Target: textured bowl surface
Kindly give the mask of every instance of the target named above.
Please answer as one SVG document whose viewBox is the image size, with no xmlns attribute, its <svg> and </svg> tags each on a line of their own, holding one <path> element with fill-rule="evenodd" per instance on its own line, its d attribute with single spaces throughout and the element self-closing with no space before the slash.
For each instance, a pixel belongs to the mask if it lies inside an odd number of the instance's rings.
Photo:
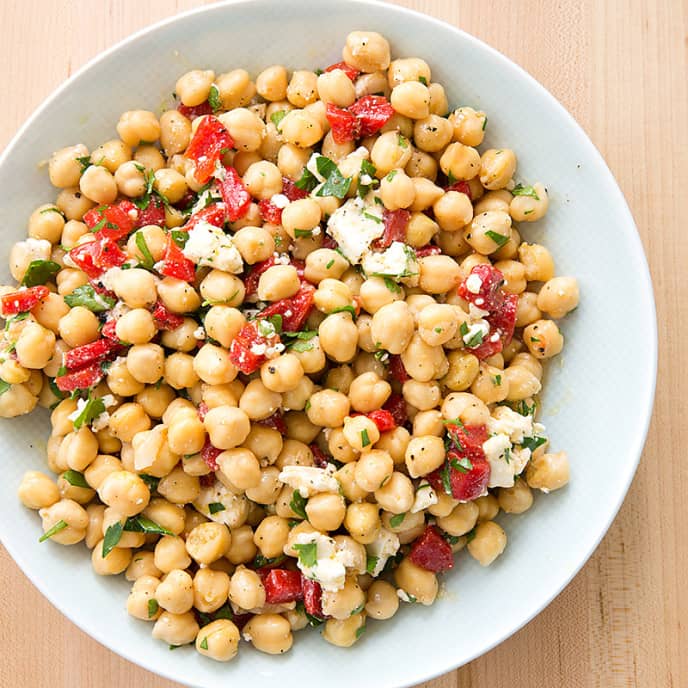
<svg viewBox="0 0 688 688">
<path fill-rule="evenodd" d="M 153 671 L 189 685 L 210 688 L 244 679 L 260 686 L 272 677 L 284 688 L 307 685 L 396 687 L 414 684 L 468 662 L 515 632 L 555 597 L 591 555 L 621 505 L 639 460 L 652 408 L 656 365 L 656 323 L 650 279 L 640 240 L 622 194 L 597 150 L 567 112 L 532 78 L 496 51 L 448 25 L 394 6 L 348 0 L 261 0 L 211 6 L 170 20 L 135 35 L 98 58 L 57 91 L 26 124 L 0 159 L 2 262 L 4 266 L 12 243 L 25 235 L 26 219 L 35 206 L 55 198 L 44 167 L 38 167 L 54 149 L 82 141 L 91 148 L 115 135 L 115 125 L 122 110 L 169 105 L 177 76 L 191 68 L 214 68 L 218 73 L 242 66 L 254 74 L 267 65 L 281 63 L 292 69 L 323 67 L 341 59 L 341 46 L 349 30 L 378 30 L 390 40 L 395 56 L 422 56 L 431 66 L 434 79 L 445 85 L 451 106 L 472 105 L 489 114 L 487 144 L 516 149 L 519 182 L 544 181 L 551 193 L 550 212 L 541 223 L 520 226 L 525 240 L 545 242 L 554 255 L 558 274 L 578 276 L 582 303 L 562 324 L 567 347 L 548 369 L 542 416 L 554 450 L 568 450 L 572 469 L 571 485 L 548 496 L 540 495 L 527 515 L 499 517 L 508 534 L 508 548 L 493 566 L 484 570 L 464 552 L 444 582 L 440 598 L 432 608 L 404 605 L 393 621 L 369 622 L 366 637 L 346 651 L 325 643 L 316 631 L 299 633 L 292 652 L 279 658 L 257 653 L 243 643 L 239 657 L 227 666 L 204 659 L 190 647 L 174 651 L 150 637 L 151 625 L 127 617 L 124 606 L 129 584 L 122 578 L 102 578 L 93 574 L 85 547 L 63 547 L 49 542 L 39 545 L 40 525 L 37 515 L 19 505 L 15 491 L 25 469 L 44 469 L 48 422 L 46 412 L 0 423 L 0 536 L 7 549 L 38 588 L 72 621 L 110 649 Z"/>
</svg>

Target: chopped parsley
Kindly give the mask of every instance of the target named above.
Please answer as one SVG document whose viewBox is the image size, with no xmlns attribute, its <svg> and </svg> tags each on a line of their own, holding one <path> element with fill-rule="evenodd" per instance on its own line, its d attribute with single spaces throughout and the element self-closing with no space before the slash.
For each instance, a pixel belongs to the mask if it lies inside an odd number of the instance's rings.
<svg viewBox="0 0 688 688">
<path fill-rule="evenodd" d="M 396 528 L 400 526 L 404 520 L 406 515 L 406 512 L 400 514 L 396 514 L 390 518 L 390 525 L 392 528 Z"/>
<path fill-rule="evenodd" d="M 326 269 L 329 270 L 334 264 L 334 259 L 331 259 L 326 265 Z"/>
<path fill-rule="evenodd" d="M 143 257 L 141 264 L 144 267 L 148 269 L 152 269 L 155 262 L 146 242 L 145 237 L 142 232 L 137 232 L 135 236 L 135 241 L 136 245 Z"/>
<path fill-rule="evenodd" d="M 349 312 L 354 320 L 356 319 L 356 311 L 353 305 L 347 305 L 336 308 L 331 311 L 331 314 L 334 314 L 342 312 Z"/>
<path fill-rule="evenodd" d="M 500 386 L 502 382 L 502 374 L 498 374 L 494 376 L 493 381 L 493 385 L 496 386 Z"/>
<path fill-rule="evenodd" d="M 532 453 L 539 447 L 547 442 L 547 438 L 540 436 L 535 436 L 531 437 L 526 437 L 520 445 L 525 449 L 529 449 Z"/>
<path fill-rule="evenodd" d="M 300 544 L 295 544 L 291 547 L 298 552 L 299 562 L 304 566 L 309 568 L 315 566 L 317 562 L 317 543 L 311 542 L 312 543 Z"/>
<path fill-rule="evenodd" d="M 471 461 L 466 457 L 462 457 L 458 459 L 451 459 L 449 462 L 452 468 L 463 474 L 467 473 L 473 469 L 473 465 Z"/>
<path fill-rule="evenodd" d="M 91 487 L 87 482 L 84 476 L 81 472 L 71 469 L 64 472 L 62 476 L 69 484 L 76 487 L 87 488 Z"/>
<path fill-rule="evenodd" d="M 482 126 L 482 130 L 485 131 L 488 121 L 488 117 L 486 116 L 485 115 Z"/>
<path fill-rule="evenodd" d="M 511 192 L 513 196 L 524 196 L 531 197 L 539 201 L 540 199 L 538 195 L 533 186 L 524 186 L 518 183 Z"/>
<path fill-rule="evenodd" d="M 92 398 L 89 396 L 80 414 L 73 420 L 73 425 L 76 430 L 80 429 L 83 425 L 91 425 L 94 420 L 101 414 L 105 412 L 105 405 L 102 398 Z"/>
<path fill-rule="evenodd" d="M 159 604 L 155 598 L 148 599 L 148 618 L 153 618 L 159 609 Z"/>
<path fill-rule="evenodd" d="M 221 109 L 222 104 L 218 87 L 214 84 L 212 84 L 210 90 L 208 97 L 208 102 L 212 109 L 214 113 Z"/>
<path fill-rule="evenodd" d="M 378 216 L 364 211 L 363 216 L 370 220 L 371 220 L 379 224 L 383 224 L 383 220 L 382 218 Z"/>
<path fill-rule="evenodd" d="M 143 473 L 139 474 L 139 476 L 146 484 L 151 492 L 156 490 L 160 480 L 160 478 L 156 477 Z"/>
<path fill-rule="evenodd" d="M 64 296 L 65 303 L 72 308 L 76 306 L 82 306 L 95 313 L 99 313 L 107 311 L 113 308 L 116 304 L 116 300 L 110 297 L 97 293 L 91 284 L 86 284 L 78 287 L 69 294 Z"/>
<path fill-rule="evenodd" d="M 65 521 L 61 519 L 56 523 L 39 538 L 39 542 L 43 542 L 65 529 L 69 526 Z"/>
<path fill-rule="evenodd" d="M 428 86 L 428 82 L 426 78 L 427 77 L 421 76 L 418 77 L 418 81 L 427 87 Z"/>
<path fill-rule="evenodd" d="M 225 505 L 220 502 L 212 502 L 208 504 L 209 514 L 213 515 L 221 511 L 227 510 L 226 509 Z"/>
<path fill-rule="evenodd" d="M 364 198 L 370 191 L 379 185 L 379 180 L 375 177 L 377 170 L 374 164 L 367 160 L 362 160 L 357 192 L 357 194 L 360 198 Z M 362 182 L 360 178 L 364 175 L 370 176 L 370 182 L 366 183 Z"/>
<path fill-rule="evenodd" d="M 53 261 L 47 260 L 34 260 L 30 262 L 28 267 L 21 282 L 21 286 L 31 287 L 44 284 L 51 279 L 54 275 L 58 273 L 60 269 L 60 265 Z"/>
<path fill-rule="evenodd" d="M 123 524 L 119 521 L 117 521 L 108 527 L 105 534 L 102 547 L 102 557 L 105 558 L 116 546 L 121 538 L 124 528 Z"/>
<path fill-rule="evenodd" d="M 510 236 L 500 234 L 491 230 L 489 230 L 484 233 L 499 247 L 504 246 L 509 240 Z"/>
<path fill-rule="evenodd" d="M 379 557 L 371 555 L 367 555 L 366 566 L 366 572 L 372 575 L 374 571 L 377 566 L 379 559 Z"/>
<path fill-rule="evenodd" d="M 294 490 L 292 498 L 290 501 L 289 505 L 293 512 L 302 518 L 307 520 L 307 515 L 305 509 L 307 503 L 307 499 L 303 497 L 298 490 Z"/>
<path fill-rule="evenodd" d="M 313 229 L 296 229 L 294 230 L 295 238 L 309 237 L 312 237 L 313 233 Z"/>
<path fill-rule="evenodd" d="M 206 635 L 201 641 L 199 645 L 200 648 L 204 650 L 208 650 L 208 639 Z"/>
<path fill-rule="evenodd" d="M 332 196 L 342 200 L 346 196 L 350 188 L 352 182 L 352 178 L 343 176 L 337 167 L 335 166 L 332 172 L 326 179 L 325 183 L 320 187 L 316 193 L 317 197 Z M 318 162 L 322 159 L 322 155 L 318 160 Z"/>
<path fill-rule="evenodd" d="M 407 139 L 400 133 L 398 133 L 397 138 L 397 142 L 399 146 L 400 147 L 405 149 L 408 148 L 409 144 L 408 139 Z"/>
<path fill-rule="evenodd" d="M 386 181 L 391 182 L 397 174 L 398 170 L 394 169 L 393 169 L 385 176 Z"/>
<path fill-rule="evenodd" d="M 365 429 L 361 431 L 361 439 L 362 447 L 370 446 L 371 442 L 368 433 L 367 429 Z"/>
<path fill-rule="evenodd" d="M 65 216 L 63 212 L 58 208 L 54 206 L 43 209 L 43 210 L 40 211 L 40 214 L 45 214 L 50 212 L 54 212 L 59 214 L 60 215 L 64 218 L 65 218 Z"/>
<path fill-rule="evenodd" d="M 358 639 L 365 633 L 366 629 L 366 625 L 365 622 L 362 626 L 357 629 L 355 635 L 356 639 Z"/>
<path fill-rule="evenodd" d="M 80 174 L 83 174 L 87 168 L 94 164 L 92 163 L 90 155 L 86 156 L 77 157 L 76 160 L 79 164 L 81 168 L 80 170 Z"/>
<path fill-rule="evenodd" d="M 288 113 L 284 110 L 279 110 L 271 114 L 270 119 L 275 126 L 275 127 L 279 129 L 279 125 L 286 115 Z"/>
<path fill-rule="evenodd" d="M 149 170 L 143 173 L 146 184 L 146 188 L 142 196 L 134 200 L 134 204 L 141 210 L 146 210 L 150 203 L 153 192 L 153 189 L 155 178 L 153 170 Z"/>
</svg>

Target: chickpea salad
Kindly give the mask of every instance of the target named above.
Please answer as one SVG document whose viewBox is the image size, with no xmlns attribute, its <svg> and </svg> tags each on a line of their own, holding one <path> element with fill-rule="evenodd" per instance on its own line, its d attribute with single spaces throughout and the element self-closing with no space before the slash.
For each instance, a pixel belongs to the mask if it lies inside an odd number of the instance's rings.
<svg viewBox="0 0 688 688">
<path fill-rule="evenodd" d="M 175 84 L 175 106 L 161 113 L 139 110 L 122 113 L 114 137 L 90 151 L 82 142 L 54 152 L 47 167 L 57 200 L 37 207 L 28 220 L 28 238 L 11 247 L 10 271 L 18 286 L 0 286 L 0 306 L 5 325 L 0 346 L 0 417 L 16 417 L 40 406 L 51 410 L 46 472 L 28 471 L 18 488 L 20 501 L 42 519 L 41 543 L 86 544 L 97 575 L 124 575 L 132 585 L 125 609 L 171 649 L 189 644 L 214 661 L 231 661 L 243 639 L 264 653 L 289 651 L 296 631 L 320 625 L 324 640 L 345 648 L 360 640 L 371 621 L 391 619 L 402 604 L 431 605 L 439 595 L 438 575 L 455 567 L 455 554 L 462 550 L 486 567 L 504 552 L 508 536 L 495 519 L 501 511 L 518 515 L 532 507 L 535 492 L 558 490 L 570 480 L 567 453 L 551 451 L 544 426 L 537 421 L 544 361 L 560 353 L 565 340 L 556 322 L 578 305 L 576 278 L 558 275 L 547 247 L 527 241 L 527 225 L 545 216 L 549 198 L 544 184 L 519 178 L 514 150 L 482 147 L 488 115 L 469 106 L 451 107 L 426 62 L 416 57 L 391 59 L 389 42 L 376 32 L 356 31 L 346 36 L 341 62 L 313 71 L 270 66 L 253 79 L 244 69 L 188 71 Z"/>
</svg>

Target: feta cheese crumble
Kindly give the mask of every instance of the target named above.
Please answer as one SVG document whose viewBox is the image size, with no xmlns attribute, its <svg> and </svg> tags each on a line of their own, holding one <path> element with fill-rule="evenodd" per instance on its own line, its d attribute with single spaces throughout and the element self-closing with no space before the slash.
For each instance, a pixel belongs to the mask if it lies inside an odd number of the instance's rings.
<svg viewBox="0 0 688 688">
<path fill-rule="evenodd" d="M 386 249 L 380 252 L 370 251 L 363 256 L 362 265 L 364 272 L 369 276 L 375 274 L 383 275 L 398 279 L 403 276 L 418 272 L 418 266 L 414 252 L 408 250 L 408 247 L 402 242 L 395 241 Z"/>
<path fill-rule="evenodd" d="M 494 434 L 501 433 L 507 435 L 512 443 L 521 444 L 525 437 L 531 437 L 534 433 L 533 416 L 524 416 L 514 411 L 506 406 L 497 406 L 488 419 L 486 425 L 489 433 Z M 543 432 L 545 428 L 540 424 L 536 424 Z"/>
<path fill-rule="evenodd" d="M 470 325 L 467 332 L 462 335 L 463 343 L 468 346 L 478 335 L 481 335 L 478 344 L 483 342 L 490 330 L 489 322 L 488 324 L 485 320 L 479 320 L 479 321 Z M 476 346 L 475 342 L 472 346 Z"/>
<path fill-rule="evenodd" d="M 400 542 L 398 536 L 382 527 L 379 533 L 375 540 L 366 546 L 368 557 L 376 557 L 375 565 L 372 571 L 368 571 L 373 577 L 377 577 L 382 571 L 388 559 L 396 554 L 400 546 Z"/>
<path fill-rule="evenodd" d="M 473 294 L 479 294 L 482 286 L 482 280 L 478 275 L 474 274 L 470 274 L 466 280 L 466 287 L 469 292 Z"/>
<path fill-rule="evenodd" d="M 243 261 L 239 252 L 232 242 L 230 236 L 225 234 L 221 228 L 212 225 L 205 221 L 201 221 L 188 232 L 188 239 L 182 253 L 195 264 L 207 266 L 235 274 L 242 272 L 243 268 Z"/>
<path fill-rule="evenodd" d="M 349 559 L 348 554 L 337 547 L 336 542 L 331 538 L 318 532 L 313 533 L 299 533 L 294 540 L 293 545 L 316 545 L 316 561 L 314 565 L 308 567 L 302 562 L 301 558 L 297 559 L 297 565 L 305 577 L 318 582 L 325 591 L 335 592 L 344 588 L 346 575 L 346 563 Z"/>
<path fill-rule="evenodd" d="M 427 481 L 421 482 L 416 490 L 414 502 L 410 510 L 411 513 L 416 513 L 424 510 L 433 505 L 438 503 L 438 498 L 435 491 Z"/>
<path fill-rule="evenodd" d="M 270 202 L 276 207 L 280 209 L 284 209 L 288 206 L 290 202 L 287 196 L 281 193 L 279 194 L 275 194 L 271 197 Z"/>
<path fill-rule="evenodd" d="M 224 524 L 231 528 L 236 528 L 243 523 L 248 515 L 249 505 L 243 494 L 235 494 L 220 481 L 216 481 L 211 487 L 201 487 L 199 495 L 193 503 L 195 509 L 212 521 Z M 209 508 L 209 504 L 222 504 L 225 508 L 211 513 Z"/>
<path fill-rule="evenodd" d="M 352 264 L 359 264 L 364 256 L 370 249 L 370 244 L 384 233 L 384 224 L 380 207 L 360 198 L 354 198 L 347 201 L 331 215 L 327 223 L 327 232 L 337 243 L 344 257 Z"/>
<path fill-rule="evenodd" d="M 340 485 L 334 475 L 335 470 L 335 465 L 330 465 L 326 468 L 303 466 L 288 465 L 283 468 L 278 477 L 280 481 L 288 485 L 299 492 L 302 497 L 307 498 L 317 493 L 324 492 L 329 492 L 338 493 Z"/>
</svg>

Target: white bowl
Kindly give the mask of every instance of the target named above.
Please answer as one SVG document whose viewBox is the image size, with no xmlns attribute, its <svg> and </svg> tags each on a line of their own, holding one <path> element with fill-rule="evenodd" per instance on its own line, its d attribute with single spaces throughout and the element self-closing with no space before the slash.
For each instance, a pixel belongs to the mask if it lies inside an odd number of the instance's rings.
<svg viewBox="0 0 688 688">
<path fill-rule="evenodd" d="M 593 552 L 621 505 L 639 460 L 652 408 L 656 367 L 656 325 L 651 283 L 642 247 L 624 198 L 597 150 L 563 107 L 530 76 L 494 50 L 449 25 L 405 9 L 371 2 L 290 0 L 286 2 L 261 0 L 211 6 L 176 17 L 135 35 L 100 56 L 63 85 L 27 122 L 0 159 L 0 183 L 5 200 L 0 209 L 3 265 L 12 242 L 24 237 L 27 217 L 35 206 L 55 198 L 45 170 L 36 165 L 58 147 L 84 141 L 90 148 L 113 136 L 120 112 L 136 108 L 158 109 L 171 96 L 177 76 L 193 67 L 213 68 L 218 72 L 244 66 L 254 75 L 267 64 L 282 63 L 291 68 L 319 68 L 340 60 L 345 34 L 354 29 L 378 30 L 390 40 L 395 56 L 422 56 L 431 66 L 434 79 L 445 85 L 452 106 L 468 104 L 485 110 L 490 115 L 486 145 L 512 147 L 518 154 L 518 179 L 545 182 L 551 194 L 550 213 L 539 223 L 519 227 L 526 240 L 545 242 L 555 257 L 558 274 L 577 275 L 582 290 L 581 306 L 562 323 L 567 348 L 548 370 L 543 417 L 554 449 L 569 451 L 572 473 L 571 485 L 548 496 L 539 496 L 532 510 L 519 517 L 499 517 L 510 538 L 504 555 L 487 570 L 463 553 L 443 584 L 444 592 L 432 608 L 406 605 L 391 622 L 369 623 L 366 636 L 349 651 L 332 647 L 313 632 L 299 632 L 293 650 L 281 658 L 260 654 L 243 644 L 239 657 L 228 665 L 208 661 L 189 648 L 172 651 L 150 637 L 151 625 L 127 617 L 124 606 L 129 585 L 122 579 L 101 578 L 92 573 L 87 549 L 37 542 L 40 532 L 38 515 L 20 506 L 15 491 L 25 469 L 44 469 L 48 426 L 45 412 L 1 423 L 0 537 L 23 571 L 56 607 L 92 637 L 126 658 L 171 679 L 204 688 L 214 688 L 220 681 L 261 683 L 272 677 L 283 688 L 326 685 L 335 688 L 357 685 L 390 688 L 418 683 L 474 659 L 515 632 L 555 598 Z"/>
</svg>

